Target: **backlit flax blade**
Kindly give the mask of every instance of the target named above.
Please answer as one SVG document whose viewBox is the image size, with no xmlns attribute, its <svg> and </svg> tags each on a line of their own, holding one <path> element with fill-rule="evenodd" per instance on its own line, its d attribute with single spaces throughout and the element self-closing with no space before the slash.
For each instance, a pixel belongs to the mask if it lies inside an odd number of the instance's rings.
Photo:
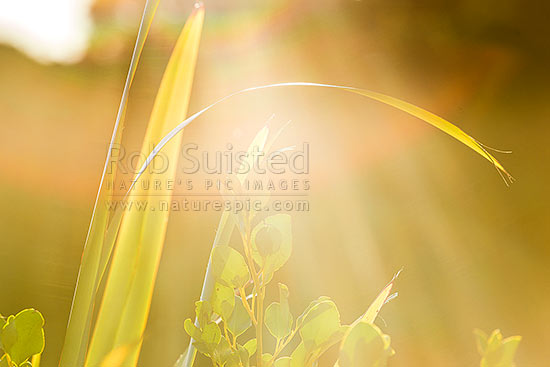
<svg viewBox="0 0 550 367">
<path fill-rule="evenodd" d="M 117 236 L 103 298 L 96 322 L 85 366 L 96 367 L 114 350 L 129 345 L 128 353 L 122 365 L 123 367 L 135 366 L 138 359 L 141 342 L 149 311 L 153 289 L 163 246 L 169 214 L 168 210 L 150 210 L 150 208 L 160 208 L 161 203 L 170 201 L 172 192 L 152 194 L 142 187 L 133 191 L 140 200 L 145 200 L 147 210 L 129 210 L 124 213 Z M 142 147 L 142 155 L 147 157 L 151 145 L 155 146 L 167 134 L 174 129 L 187 113 L 204 15 L 202 6 L 197 6 L 181 33 L 167 66 L 159 89 Z M 166 182 L 175 178 L 181 140 L 181 135 L 165 146 L 164 152 L 170 164 L 163 173 L 149 171 L 137 178 Z"/>
<path fill-rule="evenodd" d="M 147 168 L 155 157 L 171 139 L 175 137 L 182 129 L 203 114 L 217 105 L 235 96 L 254 91 L 265 89 L 281 87 L 313 87 L 330 88 L 342 90 L 367 97 L 403 111 L 428 123 L 441 130 L 472 149 L 493 164 L 505 180 L 512 182 L 513 178 L 505 169 L 496 158 L 489 153 L 482 144 L 456 126 L 441 117 L 419 107 L 404 101 L 376 92 L 360 88 L 305 82 L 290 82 L 288 83 L 280 83 L 248 88 L 233 93 L 220 99 L 199 111 L 183 121 L 176 127 L 162 138 L 162 139 L 149 155 L 144 163 L 140 168 L 136 177 L 139 178 Z M 134 184 L 132 184 L 128 192 L 132 191 Z"/>
<path fill-rule="evenodd" d="M 112 187 L 104 185 L 104 181 L 110 181 L 116 176 L 116 161 L 112 156 L 113 147 L 120 144 L 122 137 L 122 132 L 129 93 L 136 71 L 140 56 L 159 2 L 159 0 L 153 0 L 146 3 L 143 14 L 118 111 L 97 195 L 90 225 L 84 248 L 68 324 L 60 363 L 60 367 L 71 367 L 83 365 L 90 333 L 92 314 L 98 287 L 112 248 L 112 241 L 105 241 L 105 236 L 109 222 L 110 214 L 105 203 L 112 198 Z"/>
</svg>

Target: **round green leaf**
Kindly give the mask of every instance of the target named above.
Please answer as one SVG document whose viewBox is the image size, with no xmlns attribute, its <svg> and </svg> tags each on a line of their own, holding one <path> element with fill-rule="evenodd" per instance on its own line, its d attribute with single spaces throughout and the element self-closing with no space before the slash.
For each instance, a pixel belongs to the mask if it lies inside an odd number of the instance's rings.
<svg viewBox="0 0 550 367">
<path fill-rule="evenodd" d="M 359 322 L 351 329 L 342 343 L 339 360 L 338 362 L 340 367 L 382 367 L 387 365 L 387 359 L 394 353 L 390 346 L 390 340 L 388 336 L 383 334 L 375 325 L 364 322 Z"/>
<path fill-rule="evenodd" d="M 248 282 L 250 278 L 248 267 L 243 257 L 239 252 L 228 246 L 218 246 L 214 248 L 212 255 L 212 265 L 213 273 L 219 282 L 227 286 L 234 288 L 244 287 Z"/>
<path fill-rule="evenodd" d="M 283 284 L 279 284 L 280 296 L 280 303 L 273 303 L 266 308 L 265 315 L 265 324 L 270 333 L 277 339 L 281 339 L 287 336 L 291 333 L 292 329 L 293 317 L 289 310 L 288 301 L 289 292 L 287 287 Z"/>
<path fill-rule="evenodd" d="M 199 323 L 200 327 L 203 327 L 212 321 L 212 313 L 213 311 L 211 303 L 207 301 L 197 301 L 195 304 L 195 311 L 197 319 Z"/>
<path fill-rule="evenodd" d="M 277 367 L 291 367 L 291 358 L 289 357 L 281 357 L 274 362 L 274 366 Z"/>
<path fill-rule="evenodd" d="M 217 282 L 214 287 L 214 289 L 211 300 L 213 311 L 224 320 L 228 320 L 232 313 L 235 306 L 235 297 L 233 288 L 229 287 Z"/>
<path fill-rule="evenodd" d="M 32 356 L 42 352 L 45 344 L 43 327 L 44 323 L 44 319 L 40 313 L 33 309 L 27 309 L 22 311 L 15 316 L 8 319 L 2 330 L 1 335 L 2 344 L 5 352 L 9 355 L 11 360 L 17 365 L 22 363 Z"/>
<path fill-rule="evenodd" d="M 184 329 L 189 336 L 196 340 L 199 340 L 202 334 L 200 329 L 194 325 L 193 321 L 189 318 L 185 320 L 184 325 Z"/>
<path fill-rule="evenodd" d="M 266 218 L 253 229 L 251 236 L 252 255 L 255 262 L 262 268 L 264 275 L 264 283 L 267 283 L 271 278 L 274 272 L 281 268 L 288 260 L 292 251 L 292 240 L 291 217 L 286 214 L 278 214 Z"/>
<path fill-rule="evenodd" d="M 244 344 L 244 347 L 248 352 L 249 357 L 252 357 L 255 353 L 257 349 L 257 339 L 255 338 L 248 341 Z"/>
<path fill-rule="evenodd" d="M 288 311 L 284 311 L 280 303 L 273 303 L 268 306 L 265 312 L 265 324 L 269 332 L 277 339 L 281 339 L 287 336 L 291 333 L 292 323 L 292 315 Z"/>
<path fill-rule="evenodd" d="M 214 355 L 214 352 L 220 342 L 221 338 L 221 331 L 216 323 L 212 322 L 212 323 L 206 325 L 202 330 L 199 338 L 193 338 L 196 340 L 194 344 L 198 351 L 210 357 Z"/>
<path fill-rule="evenodd" d="M 222 336 L 220 340 L 220 342 L 216 347 L 213 353 L 212 357 L 217 364 L 218 362 L 218 365 L 226 365 L 226 364 L 231 357 L 232 353 L 231 347 L 230 346 L 227 340 Z"/>
<path fill-rule="evenodd" d="M 243 304 L 241 299 L 235 296 L 234 304 L 235 306 L 231 315 L 227 320 L 227 327 L 232 334 L 237 337 L 242 334 L 251 327 L 252 323 L 250 317 Z"/>
<path fill-rule="evenodd" d="M 272 358 L 273 357 L 272 354 L 268 353 L 264 353 L 263 355 L 262 353 L 262 365 L 267 365 L 267 364 Z"/>
<path fill-rule="evenodd" d="M 310 308 L 301 321 L 300 334 L 305 348 L 307 352 L 312 352 L 321 349 L 325 349 L 332 345 L 343 337 L 344 329 L 340 323 L 340 316 L 336 305 L 331 300 L 323 300 Z"/>
</svg>

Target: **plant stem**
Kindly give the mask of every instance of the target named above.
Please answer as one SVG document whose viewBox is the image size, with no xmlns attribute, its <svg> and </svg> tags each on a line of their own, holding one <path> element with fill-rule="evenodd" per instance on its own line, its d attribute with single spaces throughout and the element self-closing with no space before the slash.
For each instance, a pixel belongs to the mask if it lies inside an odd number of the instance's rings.
<svg viewBox="0 0 550 367">
<path fill-rule="evenodd" d="M 253 306 L 251 308 L 246 298 L 246 293 L 244 287 L 241 287 L 239 290 L 240 297 L 245 308 L 251 319 L 252 322 L 256 327 L 257 321 L 254 315 Z"/>
<path fill-rule="evenodd" d="M 275 351 L 271 359 L 266 367 L 269 367 L 274 362 L 276 358 L 292 340 L 294 336 L 295 336 L 299 329 L 298 325 L 287 338 L 281 343 L 277 342 L 276 350 Z"/>
<path fill-rule="evenodd" d="M 262 367 L 263 361 L 262 359 L 263 351 L 263 307 L 265 292 L 265 287 L 261 286 L 258 294 L 257 313 L 258 317 L 257 318 L 258 322 L 256 326 L 256 335 L 258 346 L 257 361 L 258 367 Z"/>
<path fill-rule="evenodd" d="M 221 216 L 213 243 L 211 254 L 214 248 L 229 241 L 235 225 L 233 219 L 228 212 L 223 212 L 222 216 Z M 212 259 L 210 255 L 203 283 L 200 300 L 210 300 L 215 281 L 212 271 Z M 193 344 L 194 340 L 191 337 L 185 358 L 179 367 L 191 367 L 193 366 L 196 354 L 196 349 Z M 198 328 L 199 323 L 197 318 L 195 318 L 195 324 Z"/>
<path fill-rule="evenodd" d="M 255 268 L 254 261 L 251 254 L 251 229 L 250 220 L 247 220 L 246 227 L 246 234 L 241 233 L 243 244 L 245 254 L 252 277 L 254 285 L 257 295 L 258 301 L 256 304 L 256 321 L 255 326 L 257 343 L 258 347 L 257 354 L 257 367 L 262 367 L 263 341 L 262 335 L 263 333 L 263 297 L 265 293 L 265 289 L 260 282 L 259 276 Z M 256 296 L 253 296 L 253 304 L 255 298 Z"/>
<path fill-rule="evenodd" d="M 230 347 L 230 349 L 234 352 L 235 350 L 234 345 L 233 345 L 229 336 L 228 330 L 225 321 L 221 321 L 223 322 L 224 333 L 227 341 Z"/>
</svg>

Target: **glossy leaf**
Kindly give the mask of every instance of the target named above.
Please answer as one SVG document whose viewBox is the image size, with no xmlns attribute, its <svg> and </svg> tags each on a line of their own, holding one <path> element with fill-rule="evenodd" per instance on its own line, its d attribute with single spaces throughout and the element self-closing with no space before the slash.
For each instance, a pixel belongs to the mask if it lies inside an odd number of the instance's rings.
<svg viewBox="0 0 550 367">
<path fill-rule="evenodd" d="M 289 296 L 288 288 L 283 284 L 279 284 L 280 296 L 280 303 L 275 302 L 268 306 L 265 312 L 265 324 L 270 333 L 277 339 L 281 339 L 287 336 L 291 333 L 292 329 L 293 317 L 290 311 L 288 303 L 288 294 Z"/>
<path fill-rule="evenodd" d="M 305 318 L 311 310 L 319 304 L 326 301 L 331 301 L 330 297 L 322 296 L 317 299 L 313 301 L 310 302 L 310 303 L 299 317 L 298 316 L 297 323 L 297 327 L 301 327 L 303 323 Z"/>
<path fill-rule="evenodd" d="M 289 215 L 285 214 L 277 214 L 266 218 L 255 227 L 252 232 L 251 237 L 252 255 L 254 260 L 261 268 L 264 274 L 264 283 L 267 283 L 271 278 L 274 272 L 281 268 L 288 260 L 292 251 L 292 236 L 291 219 Z"/>
<path fill-rule="evenodd" d="M 303 342 L 300 342 L 299 344 L 292 353 L 291 356 L 291 362 L 290 360 L 291 367 L 305 367 L 307 362 L 308 354 L 306 351 L 305 347 Z"/>
<path fill-rule="evenodd" d="M 196 340 L 195 344 L 198 351 L 208 356 L 212 356 L 221 339 L 221 331 L 219 327 L 216 323 L 212 322 L 213 323 L 208 324 L 201 330 L 200 337 L 192 337 Z"/>
<path fill-rule="evenodd" d="M 321 297 L 311 303 L 297 320 L 297 325 L 302 341 L 293 352 L 291 356 L 291 367 L 303 367 L 313 365 L 316 360 L 332 346 L 342 340 L 348 328 L 340 325 L 340 316 L 335 304 L 327 297 Z"/>
<path fill-rule="evenodd" d="M 272 358 L 273 357 L 272 354 L 268 353 L 264 353 L 263 355 L 262 353 L 262 365 L 267 365 L 267 364 Z"/>
<path fill-rule="evenodd" d="M 212 321 L 212 318 L 213 308 L 210 302 L 206 301 L 197 301 L 195 304 L 195 309 L 196 317 L 201 328 L 205 326 Z"/>
<path fill-rule="evenodd" d="M 220 365 L 226 365 L 229 360 L 233 358 L 232 351 L 228 341 L 222 336 L 220 339 L 220 341 L 214 349 L 212 355 L 213 360 Z"/>
<path fill-rule="evenodd" d="M 251 357 L 256 353 L 257 347 L 257 340 L 258 339 L 254 338 L 252 339 L 251 339 L 244 344 L 244 348 L 247 350 L 249 357 Z"/>
<path fill-rule="evenodd" d="M 481 367 L 514 367 L 514 357 L 521 340 L 521 336 L 513 336 L 504 339 L 499 329 L 493 331 L 491 335 L 487 338 L 486 334 L 480 331 L 474 331 L 477 337 L 478 347 L 481 353 L 482 358 L 480 364 Z"/>
<path fill-rule="evenodd" d="M 192 338 L 196 340 L 200 339 L 202 334 L 201 329 L 194 324 L 192 320 L 188 318 L 188 319 L 185 320 L 184 325 L 184 329 L 188 335 Z"/>
<path fill-rule="evenodd" d="M 23 363 L 34 355 L 42 352 L 45 344 L 43 327 L 44 323 L 44 319 L 38 311 L 31 309 L 27 309 L 20 312 L 14 317 L 8 318 L 7 322 L 2 329 L 0 336 L 4 351 L 16 365 Z"/>
<path fill-rule="evenodd" d="M 245 367 L 249 367 L 250 363 L 250 356 L 248 350 L 243 346 L 237 345 L 237 349 L 236 353 L 238 356 L 240 361 L 239 366 Z"/>
<path fill-rule="evenodd" d="M 240 304 L 240 300 L 235 301 L 235 296 L 233 288 L 224 285 L 220 283 L 215 283 L 214 290 L 211 302 L 213 311 L 225 321 L 229 319 L 232 314 L 236 304 Z"/>
<path fill-rule="evenodd" d="M 249 315 L 241 301 L 241 299 L 235 296 L 234 303 L 235 306 L 230 316 L 227 320 L 227 327 L 230 332 L 236 337 L 242 334 L 251 327 L 252 323 Z"/>
<path fill-rule="evenodd" d="M 212 258 L 212 267 L 214 275 L 219 282 L 227 286 L 234 288 L 244 287 L 250 279 L 250 275 L 248 267 L 242 255 L 234 249 L 228 246 L 219 246 L 213 249 Z"/>
<path fill-rule="evenodd" d="M 338 363 L 338 367 L 383 367 L 387 365 L 388 358 L 393 355 L 393 351 L 390 346 L 390 338 L 382 333 L 377 326 L 364 322 L 360 322 L 351 329 L 342 342 Z"/>
<path fill-rule="evenodd" d="M 340 325 L 340 316 L 336 306 L 332 301 L 326 300 L 312 307 L 304 318 L 299 331 L 306 350 L 308 352 L 334 344 L 335 340 L 341 339 L 345 328 Z"/>
<path fill-rule="evenodd" d="M 274 367 L 291 367 L 291 357 L 280 357 L 282 358 L 278 358 L 274 363 Z"/>
</svg>

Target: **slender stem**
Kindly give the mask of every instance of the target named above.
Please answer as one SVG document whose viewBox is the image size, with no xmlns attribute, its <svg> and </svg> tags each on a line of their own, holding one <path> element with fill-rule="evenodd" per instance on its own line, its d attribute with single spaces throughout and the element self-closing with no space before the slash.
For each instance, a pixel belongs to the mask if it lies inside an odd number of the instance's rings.
<svg viewBox="0 0 550 367">
<path fill-rule="evenodd" d="M 256 335 L 257 339 L 258 347 L 257 359 L 258 367 L 262 367 L 263 363 L 262 357 L 263 353 L 263 315 L 264 317 L 263 307 L 265 292 L 265 287 L 261 286 L 258 293 L 257 314 L 257 318 L 258 322 L 256 328 Z"/>
<path fill-rule="evenodd" d="M 249 315 L 253 324 L 256 326 L 257 322 L 257 321 L 254 315 L 253 306 L 251 308 L 246 298 L 246 293 L 244 288 L 242 286 L 239 290 L 240 297 L 244 307 Z"/>
<path fill-rule="evenodd" d="M 233 231 L 235 225 L 233 220 L 229 213 L 226 210 L 221 217 L 212 246 L 211 254 L 215 247 L 226 242 L 230 237 Z M 210 255 L 203 283 L 200 300 L 210 300 L 215 281 L 212 269 L 212 259 Z M 177 367 L 192 367 L 195 361 L 196 351 L 193 338 L 191 338 L 188 347 L 183 363 Z M 199 327 L 198 318 L 195 318 L 195 325 Z"/>
<path fill-rule="evenodd" d="M 277 346 L 275 351 L 270 361 L 266 367 L 270 366 L 275 360 L 276 358 L 292 340 L 298 331 L 299 330 L 298 325 L 291 333 L 283 342 L 279 344 L 279 340 L 277 343 Z"/>
<path fill-rule="evenodd" d="M 255 267 L 254 261 L 251 254 L 251 228 L 250 221 L 248 218 L 246 225 L 246 233 L 241 233 L 245 255 L 248 263 L 257 295 L 258 301 L 256 304 L 256 321 L 255 326 L 257 343 L 258 347 L 257 354 L 257 367 L 262 367 L 263 341 L 262 335 L 263 333 L 263 295 L 265 294 L 265 290 L 260 281 L 258 273 Z M 253 304 L 255 297 L 257 296 L 253 296 Z"/>
<path fill-rule="evenodd" d="M 277 337 L 276 343 L 276 347 L 275 350 L 277 351 L 279 349 L 281 341 L 281 338 Z"/>
<path fill-rule="evenodd" d="M 230 339 L 226 323 L 223 321 L 222 321 L 223 323 L 224 333 L 227 341 L 230 346 L 230 349 L 233 351 L 235 351 L 234 345 L 231 343 L 231 339 Z"/>
</svg>

